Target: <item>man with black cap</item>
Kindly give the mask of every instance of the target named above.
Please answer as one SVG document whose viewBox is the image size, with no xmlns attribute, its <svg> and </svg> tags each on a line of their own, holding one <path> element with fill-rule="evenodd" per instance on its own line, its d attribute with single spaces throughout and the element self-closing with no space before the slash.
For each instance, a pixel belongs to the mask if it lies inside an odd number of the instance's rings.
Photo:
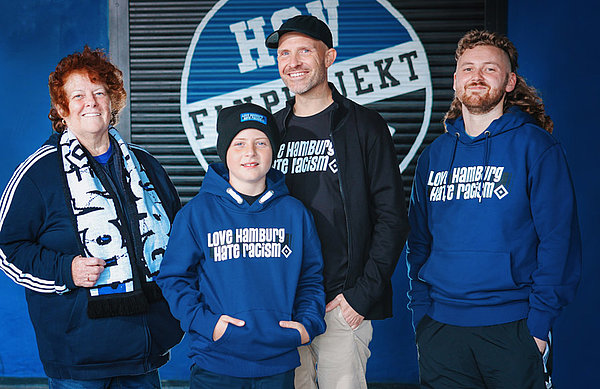
<svg viewBox="0 0 600 389">
<path fill-rule="evenodd" d="M 191 357 L 194 363 L 191 373 L 191 388 L 246 388 L 250 384 L 267 389 L 293 388 L 294 370 L 300 363 L 297 347 L 310 341 L 325 330 L 324 315 L 325 298 L 323 289 L 321 248 L 312 217 L 301 202 L 289 195 L 281 172 L 271 168 L 274 152 L 279 144 L 279 135 L 272 115 L 263 108 L 253 104 L 244 104 L 221 109 L 217 121 L 217 151 L 223 163 L 210 164 L 199 194 L 177 214 L 157 281 L 174 315 L 190 338 Z"/>
<path fill-rule="evenodd" d="M 408 232 L 408 226 L 403 189 L 397 158 L 387 124 L 379 114 L 355 103 L 341 95 L 327 79 L 327 71 L 336 58 L 331 31 L 325 23 L 313 16 L 299 15 L 288 20 L 266 38 L 266 46 L 277 50 L 279 73 L 285 84 L 295 95 L 275 116 L 283 141 L 278 151 L 275 165 L 286 174 L 286 182 L 292 195 L 300 199 L 313 214 L 322 245 L 326 299 L 326 332 L 313 340 L 309 346 L 300 348 L 302 366 L 296 370 L 296 388 L 315 388 L 318 380 L 318 388 L 366 388 L 366 366 L 370 353 L 368 348 L 372 335 L 371 319 L 384 319 L 392 315 L 391 277 L 398 260 Z"/>
</svg>

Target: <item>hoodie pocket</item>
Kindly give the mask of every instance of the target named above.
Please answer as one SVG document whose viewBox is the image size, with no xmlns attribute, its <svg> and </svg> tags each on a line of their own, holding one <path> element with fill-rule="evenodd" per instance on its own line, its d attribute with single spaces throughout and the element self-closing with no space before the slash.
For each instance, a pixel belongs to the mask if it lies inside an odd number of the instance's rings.
<svg viewBox="0 0 600 389">
<path fill-rule="evenodd" d="M 432 286 L 431 297 L 453 300 L 482 300 L 493 298 L 494 292 L 513 290 L 517 288 L 511 272 L 511 258 L 510 253 L 502 252 L 440 251 L 432 251 L 429 258 L 419 272 L 419 278 Z"/>
<path fill-rule="evenodd" d="M 223 336 L 212 345 L 212 350 L 236 356 L 243 359 L 256 361 L 272 359 L 296 349 L 300 344 L 301 340 L 299 332 L 295 329 L 283 328 L 278 325 L 280 320 L 291 320 L 289 313 L 265 310 L 255 310 L 229 315 L 245 321 L 245 323 L 241 328 L 229 323 Z"/>
</svg>

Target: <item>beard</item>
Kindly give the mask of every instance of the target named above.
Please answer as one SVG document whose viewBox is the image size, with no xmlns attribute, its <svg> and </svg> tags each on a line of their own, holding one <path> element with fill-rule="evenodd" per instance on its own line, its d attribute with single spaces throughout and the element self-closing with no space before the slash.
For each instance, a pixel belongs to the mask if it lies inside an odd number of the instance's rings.
<svg viewBox="0 0 600 389">
<path fill-rule="evenodd" d="M 473 82 L 468 84 L 461 90 L 456 92 L 456 97 L 469 112 L 470 113 L 476 115 L 485 114 L 489 112 L 497 106 L 502 101 L 506 94 L 505 90 L 508 80 L 506 80 L 503 84 L 501 88 L 491 88 L 486 82 Z M 484 94 L 474 94 L 467 92 L 468 88 L 472 86 L 484 86 L 488 88 Z"/>
<path fill-rule="evenodd" d="M 318 67 L 316 71 L 307 79 L 301 81 L 297 81 L 290 79 L 287 77 L 282 77 L 283 82 L 287 86 L 290 91 L 296 95 L 301 95 L 306 93 L 312 90 L 316 86 L 320 85 L 327 81 L 327 71 L 319 67 Z"/>
</svg>

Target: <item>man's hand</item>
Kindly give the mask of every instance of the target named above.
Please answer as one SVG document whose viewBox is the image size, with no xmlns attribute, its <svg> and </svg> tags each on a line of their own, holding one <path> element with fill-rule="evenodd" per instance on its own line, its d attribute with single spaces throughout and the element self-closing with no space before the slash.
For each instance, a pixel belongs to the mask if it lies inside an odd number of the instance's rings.
<svg viewBox="0 0 600 389">
<path fill-rule="evenodd" d="M 235 318 L 231 317 L 227 315 L 221 315 L 213 331 L 213 341 L 216 341 L 220 339 L 226 331 L 228 324 L 232 324 L 236 326 L 241 327 L 245 325 L 245 321 Z"/>
<path fill-rule="evenodd" d="M 361 324 L 365 317 L 361 315 L 352 308 L 346 300 L 344 296 L 340 293 L 331 301 L 326 305 L 326 312 L 329 312 L 335 308 L 339 305 L 341 309 L 342 315 L 347 323 L 354 330 Z"/>
<path fill-rule="evenodd" d="M 72 274 L 72 278 L 75 285 L 81 287 L 86 287 L 90 288 L 94 286 L 104 269 L 105 261 L 101 259 L 93 257 L 83 257 L 79 255 L 73 258 L 71 266 Z"/>
<path fill-rule="evenodd" d="M 295 329 L 300 333 L 301 339 L 301 344 L 305 344 L 309 342 L 310 338 L 303 324 L 300 323 L 295 321 L 281 321 L 280 320 L 279 325 L 284 328 L 290 328 Z"/>
<path fill-rule="evenodd" d="M 535 337 L 533 337 L 538 348 L 541 354 L 544 354 L 547 344 L 547 342 L 542 340 Z"/>
</svg>

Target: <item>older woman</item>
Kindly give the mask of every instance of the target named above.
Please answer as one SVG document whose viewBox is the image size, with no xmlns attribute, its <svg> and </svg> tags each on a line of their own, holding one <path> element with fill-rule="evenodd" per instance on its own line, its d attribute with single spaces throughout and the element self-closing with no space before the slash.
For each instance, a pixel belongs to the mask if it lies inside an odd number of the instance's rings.
<svg viewBox="0 0 600 389">
<path fill-rule="evenodd" d="M 2 197 L 0 207 L 0 268 L 18 284 L 25 286 L 30 316 L 35 330 L 39 352 L 51 388 L 161 387 L 157 369 L 169 360 L 169 349 L 181 341 L 182 333 L 154 281 L 168 240 L 171 222 L 180 207 L 178 196 L 166 173 L 155 159 L 140 148 L 126 144 L 114 127 L 120 110 L 125 106 L 126 96 L 120 71 L 98 50 L 92 51 L 86 46 L 83 51 L 64 57 L 48 79 L 52 106 L 49 116 L 55 131 L 43 145 L 17 168 Z"/>
</svg>

